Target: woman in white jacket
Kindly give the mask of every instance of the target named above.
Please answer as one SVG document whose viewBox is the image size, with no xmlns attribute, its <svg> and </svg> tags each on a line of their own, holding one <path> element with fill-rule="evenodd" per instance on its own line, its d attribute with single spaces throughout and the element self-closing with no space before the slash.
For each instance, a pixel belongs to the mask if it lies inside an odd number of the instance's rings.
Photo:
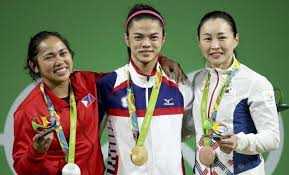
<svg viewBox="0 0 289 175">
<path fill-rule="evenodd" d="M 235 57 L 234 50 L 238 46 L 239 36 L 234 20 L 228 13 L 219 11 L 214 11 L 207 14 L 202 18 L 198 28 L 198 36 L 200 49 L 207 62 L 204 69 L 195 73 L 193 77 L 194 96 L 193 110 L 194 122 L 196 134 L 196 161 L 194 170 L 196 174 L 251 174 L 260 175 L 265 174 L 264 169 L 264 162 L 261 153 L 277 149 L 279 144 L 279 134 L 278 117 L 272 85 L 266 78 L 255 72 L 239 62 Z"/>
</svg>

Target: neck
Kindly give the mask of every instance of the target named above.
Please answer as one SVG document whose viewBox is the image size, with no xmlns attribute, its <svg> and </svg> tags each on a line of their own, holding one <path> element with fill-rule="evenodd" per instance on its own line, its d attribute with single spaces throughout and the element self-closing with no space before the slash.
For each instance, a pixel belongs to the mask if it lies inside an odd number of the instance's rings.
<svg viewBox="0 0 289 175">
<path fill-rule="evenodd" d="M 54 95 L 60 98 L 64 98 L 68 96 L 69 96 L 69 80 L 56 84 L 54 84 L 47 82 L 44 79 L 44 81 L 48 88 L 52 91 Z"/>
<path fill-rule="evenodd" d="M 138 61 L 136 61 L 136 60 L 132 58 L 132 60 L 131 58 L 132 62 L 136 68 L 137 68 L 140 73 L 146 75 L 150 75 L 154 69 L 156 64 L 157 64 L 158 60 L 157 58 L 152 60 L 152 61 L 145 63 Z"/>
</svg>

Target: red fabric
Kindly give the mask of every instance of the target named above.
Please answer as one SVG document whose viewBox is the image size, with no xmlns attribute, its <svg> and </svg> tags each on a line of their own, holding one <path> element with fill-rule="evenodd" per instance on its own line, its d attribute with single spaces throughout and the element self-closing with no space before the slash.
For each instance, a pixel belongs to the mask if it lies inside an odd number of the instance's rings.
<svg viewBox="0 0 289 175">
<path fill-rule="evenodd" d="M 31 123 L 32 118 L 36 115 L 49 116 L 44 100 L 38 84 L 20 105 L 14 114 L 14 133 L 15 137 L 14 141 L 13 150 L 14 167 L 18 175 L 60 175 L 62 169 L 65 164 L 64 154 L 58 141 L 56 134 L 54 134 L 54 137 L 48 151 L 42 154 L 38 154 L 34 149 L 32 145 L 32 139 L 36 133 L 33 129 Z M 99 137 L 99 123 L 96 82 L 103 75 L 92 72 L 75 72 L 71 74 L 70 79 L 73 87 L 77 105 L 77 125 L 75 159 L 75 163 L 80 167 L 82 175 L 103 175 L 105 170 Z M 54 96 L 50 90 L 45 85 L 45 90 L 51 99 L 59 116 L 67 141 L 69 141 L 69 128 L 70 124 L 69 113 L 69 106 L 64 100 Z M 89 93 L 96 98 L 87 108 L 82 102 L 82 99 L 88 95 Z"/>
</svg>

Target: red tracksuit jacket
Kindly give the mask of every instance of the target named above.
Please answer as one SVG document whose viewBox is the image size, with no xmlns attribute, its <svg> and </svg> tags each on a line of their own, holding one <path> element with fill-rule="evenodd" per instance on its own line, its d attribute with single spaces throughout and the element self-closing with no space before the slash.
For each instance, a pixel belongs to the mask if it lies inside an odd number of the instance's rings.
<svg viewBox="0 0 289 175">
<path fill-rule="evenodd" d="M 64 154 L 58 141 L 57 135 L 54 132 L 54 137 L 48 151 L 42 154 L 36 153 L 32 145 L 33 144 L 32 139 L 36 133 L 33 129 L 31 123 L 33 116 L 38 115 L 45 116 L 49 116 L 48 110 L 38 84 L 18 107 L 14 114 L 14 133 L 15 137 L 13 147 L 14 168 L 19 175 L 54 175 L 61 174 L 62 167 L 66 164 Z M 79 71 L 71 74 L 70 79 L 74 92 L 77 105 L 77 125 L 76 138 L 75 163 L 80 167 L 82 175 L 100 175 L 104 174 L 105 166 L 104 166 L 99 137 L 99 122 L 100 124 L 99 114 L 96 83 L 102 75 L 92 72 L 85 72 Z M 70 122 L 70 108 L 68 103 L 63 99 L 54 96 L 47 86 L 45 86 L 45 90 L 53 103 L 56 111 L 60 117 L 60 121 L 67 141 L 69 142 Z"/>
</svg>

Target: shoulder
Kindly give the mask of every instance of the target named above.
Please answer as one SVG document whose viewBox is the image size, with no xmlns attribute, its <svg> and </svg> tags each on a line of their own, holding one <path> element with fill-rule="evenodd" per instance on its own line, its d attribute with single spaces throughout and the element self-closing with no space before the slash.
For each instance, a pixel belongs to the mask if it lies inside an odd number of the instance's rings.
<svg viewBox="0 0 289 175">
<path fill-rule="evenodd" d="M 110 73 L 109 73 L 104 76 L 98 81 L 98 85 L 102 86 L 110 84 L 114 84 L 118 81 L 117 80 L 121 81 L 119 80 L 126 80 L 127 78 L 127 65 L 124 66 L 119 68 Z"/>
<path fill-rule="evenodd" d="M 39 84 L 37 84 L 29 93 L 25 98 L 19 105 L 16 110 L 15 109 L 14 115 L 18 113 L 20 111 L 29 111 L 37 106 L 39 106 L 39 102 L 43 100 L 42 98 L 42 94 L 39 87 Z"/>
<path fill-rule="evenodd" d="M 99 73 L 90 71 L 74 71 L 70 76 L 70 80 L 73 81 L 96 81 L 102 77 L 103 76 L 105 75 L 103 73 Z"/>
<path fill-rule="evenodd" d="M 202 68 L 203 69 L 199 69 L 189 73 L 187 73 L 188 79 L 191 83 L 193 83 L 199 79 L 201 78 L 202 79 L 204 75 L 205 75 L 207 71 L 206 69 Z"/>
<path fill-rule="evenodd" d="M 241 64 L 239 76 L 238 77 L 243 79 L 249 82 L 246 83 L 253 85 L 252 86 L 256 88 L 263 87 L 267 87 L 271 88 L 272 86 L 272 85 L 266 77 L 256 72 L 245 65 L 243 64 Z"/>
</svg>

